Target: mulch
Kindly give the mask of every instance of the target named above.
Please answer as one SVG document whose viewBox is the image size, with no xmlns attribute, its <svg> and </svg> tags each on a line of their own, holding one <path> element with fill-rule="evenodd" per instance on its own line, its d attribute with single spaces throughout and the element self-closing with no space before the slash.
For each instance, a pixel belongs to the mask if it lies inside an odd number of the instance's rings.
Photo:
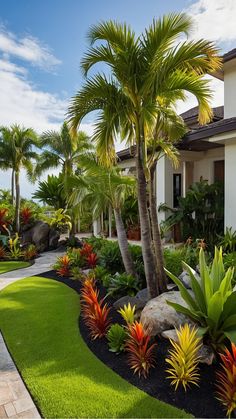
<svg viewBox="0 0 236 419">
<path fill-rule="evenodd" d="M 81 315 L 78 322 L 79 324 L 80 332 L 85 342 L 89 348 L 101 361 L 127 381 L 151 396 L 188 412 L 199 418 L 225 418 L 225 412 L 218 401 L 215 397 L 215 387 L 216 379 L 215 374 L 217 365 L 208 366 L 204 364 L 200 364 L 200 373 L 201 379 L 199 387 L 195 386 L 191 386 L 186 393 L 183 388 L 176 390 L 172 387 L 166 373 L 167 365 L 165 361 L 170 345 L 167 339 L 156 337 L 157 348 L 156 346 L 156 367 L 151 369 L 148 378 L 140 378 L 131 371 L 127 364 L 127 357 L 125 353 L 115 354 L 109 351 L 106 338 L 91 340 L 87 326 L 85 325 Z M 53 270 L 39 275 L 44 277 L 56 280 L 65 284 L 80 294 L 81 285 L 79 281 L 74 281 L 68 278 L 60 278 Z M 121 317 L 112 307 L 111 312 L 112 322 L 122 323 Z M 106 295 L 105 289 L 97 284 L 102 297 Z M 107 301 L 111 307 L 115 299 L 108 298 Z"/>
</svg>

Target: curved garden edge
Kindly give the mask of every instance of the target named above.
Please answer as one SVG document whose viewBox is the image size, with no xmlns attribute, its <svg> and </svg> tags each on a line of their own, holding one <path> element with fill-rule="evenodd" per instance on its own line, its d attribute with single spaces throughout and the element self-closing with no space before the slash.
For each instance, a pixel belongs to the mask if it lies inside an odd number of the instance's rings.
<svg viewBox="0 0 236 419">
<path fill-rule="evenodd" d="M 151 397 L 128 383 L 97 359 L 89 349 L 78 332 L 78 319 L 79 311 L 77 294 L 62 283 L 54 281 L 41 277 L 32 277 L 15 282 L 4 289 L 0 296 L 0 325 L 11 353 L 25 382 L 44 417 L 128 417 L 190 417 L 186 413 Z"/>
<path fill-rule="evenodd" d="M 161 338 L 157 338 L 157 351 L 156 355 L 157 363 L 156 368 L 150 370 L 150 375 L 148 379 L 140 378 L 131 371 L 126 362 L 126 357 L 124 353 L 117 355 L 109 351 L 106 338 L 91 340 L 88 329 L 85 325 L 81 316 L 79 317 L 79 327 L 81 335 L 86 344 L 93 353 L 106 365 L 131 384 L 135 386 L 151 396 L 162 401 L 184 410 L 197 417 L 204 417 L 208 418 L 221 417 L 225 417 L 225 414 L 220 404 L 214 397 L 215 389 L 215 370 L 214 366 L 208 366 L 204 364 L 200 364 L 200 368 L 201 380 L 200 387 L 193 386 L 185 393 L 182 389 L 175 392 L 167 379 L 165 358 L 168 352 L 169 347 L 168 340 Z M 50 271 L 41 275 L 63 283 L 73 289 L 78 293 L 80 292 L 80 282 L 68 278 L 56 276 L 55 271 Z M 112 308 L 112 315 L 113 321 L 120 322 L 121 318 L 119 314 Z M 107 292 L 102 288 L 100 288 L 101 296 L 105 296 Z M 110 305 L 113 302 L 111 298 Z M 204 399 L 204 405 L 202 402 Z"/>
</svg>

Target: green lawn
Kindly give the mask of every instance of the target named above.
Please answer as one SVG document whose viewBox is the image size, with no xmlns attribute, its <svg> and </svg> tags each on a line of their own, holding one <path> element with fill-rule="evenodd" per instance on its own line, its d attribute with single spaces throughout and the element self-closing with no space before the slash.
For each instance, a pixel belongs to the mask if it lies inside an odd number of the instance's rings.
<svg viewBox="0 0 236 419">
<path fill-rule="evenodd" d="M 63 284 L 48 279 L 37 277 L 33 277 L 18 281 L 4 289 L 0 294 L 0 327 L 16 363 L 24 379 L 44 417 L 111 418 L 126 418 L 191 417 L 184 412 L 151 397 L 128 383 L 107 367 L 92 354 L 80 336 L 78 326 L 79 304 L 79 297 L 73 290 Z"/>
<path fill-rule="evenodd" d="M 19 269 L 28 267 L 30 264 L 29 262 L 19 261 L 1 261 L 0 264 L 0 274 L 11 271 Z"/>
</svg>

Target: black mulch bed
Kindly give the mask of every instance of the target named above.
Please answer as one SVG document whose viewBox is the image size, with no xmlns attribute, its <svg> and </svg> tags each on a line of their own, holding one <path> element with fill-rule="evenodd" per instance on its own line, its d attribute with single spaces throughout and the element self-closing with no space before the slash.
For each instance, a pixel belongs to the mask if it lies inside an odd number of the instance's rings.
<svg viewBox="0 0 236 419">
<path fill-rule="evenodd" d="M 92 352 L 106 365 L 130 383 L 157 399 L 163 401 L 188 412 L 199 418 L 225 418 L 225 413 L 222 409 L 220 404 L 215 398 L 215 384 L 216 380 L 215 375 L 216 366 L 209 366 L 200 364 L 200 372 L 201 378 L 200 387 L 194 386 L 188 389 L 186 394 L 184 390 L 180 389 L 175 392 L 172 386 L 170 386 L 170 380 L 166 379 L 167 374 L 165 371 L 167 367 L 165 360 L 168 350 L 170 347 L 168 340 L 160 337 L 156 339 L 157 344 L 156 353 L 156 358 L 157 362 L 156 367 L 150 370 L 150 374 L 147 379 L 141 378 L 134 374 L 127 365 L 127 357 L 124 353 L 117 355 L 109 351 L 106 339 L 105 338 L 94 340 L 90 340 L 88 328 L 85 325 L 81 315 L 79 321 L 79 326 L 82 337 Z M 56 275 L 55 271 L 50 271 L 39 275 L 62 282 L 70 287 L 79 293 L 80 291 L 80 282 L 72 280 L 68 278 L 61 278 Z M 121 316 L 112 308 L 111 313 L 113 322 L 117 322 L 122 323 Z M 100 295 L 105 297 L 105 290 L 101 285 L 100 290 Z M 111 298 L 107 299 L 110 306 L 115 301 Z"/>
</svg>

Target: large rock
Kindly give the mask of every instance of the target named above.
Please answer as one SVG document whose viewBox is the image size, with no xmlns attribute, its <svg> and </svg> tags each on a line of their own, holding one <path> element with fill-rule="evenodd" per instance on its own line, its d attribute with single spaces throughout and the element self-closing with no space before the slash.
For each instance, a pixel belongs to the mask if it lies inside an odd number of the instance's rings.
<svg viewBox="0 0 236 419">
<path fill-rule="evenodd" d="M 186 288 L 191 289 L 191 280 L 189 274 L 185 271 L 183 271 L 179 276 L 179 278 L 183 284 Z M 200 283 L 201 279 L 198 273 L 196 273 L 198 272 L 193 270 L 194 275 L 198 282 Z"/>
<path fill-rule="evenodd" d="M 52 230 L 48 224 L 42 221 L 37 221 L 32 228 L 24 232 L 22 232 L 22 245 L 24 246 L 30 244 L 34 244 L 40 252 L 42 252 L 48 249 L 50 243 L 50 248 L 53 249 L 57 247 L 57 244 L 59 239 L 58 234 L 55 234 L 55 230 Z"/>
<path fill-rule="evenodd" d="M 48 245 L 49 249 L 56 249 L 58 247 L 58 243 L 60 238 L 60 234 L 56 229 L 52 229 L 52 227 L 49 231 Z"/>
<path fill-rule="evenodd" d="M 140 319 L 148 333 L 152 336 L 154 336 L 166 330 L 172 329 L 186 323 L 193 324 L 191 320 L 183 314 L 179 313 L 173 308 L 166 303 L 167 300 L 187 307 L 187 305 L 181 296 L 180 291 L 171 291 L 164 293 L 155 298 L 150 300 L 146 305 L 143 310 L 141 314 L 141 319 Z"/>
</svg>

